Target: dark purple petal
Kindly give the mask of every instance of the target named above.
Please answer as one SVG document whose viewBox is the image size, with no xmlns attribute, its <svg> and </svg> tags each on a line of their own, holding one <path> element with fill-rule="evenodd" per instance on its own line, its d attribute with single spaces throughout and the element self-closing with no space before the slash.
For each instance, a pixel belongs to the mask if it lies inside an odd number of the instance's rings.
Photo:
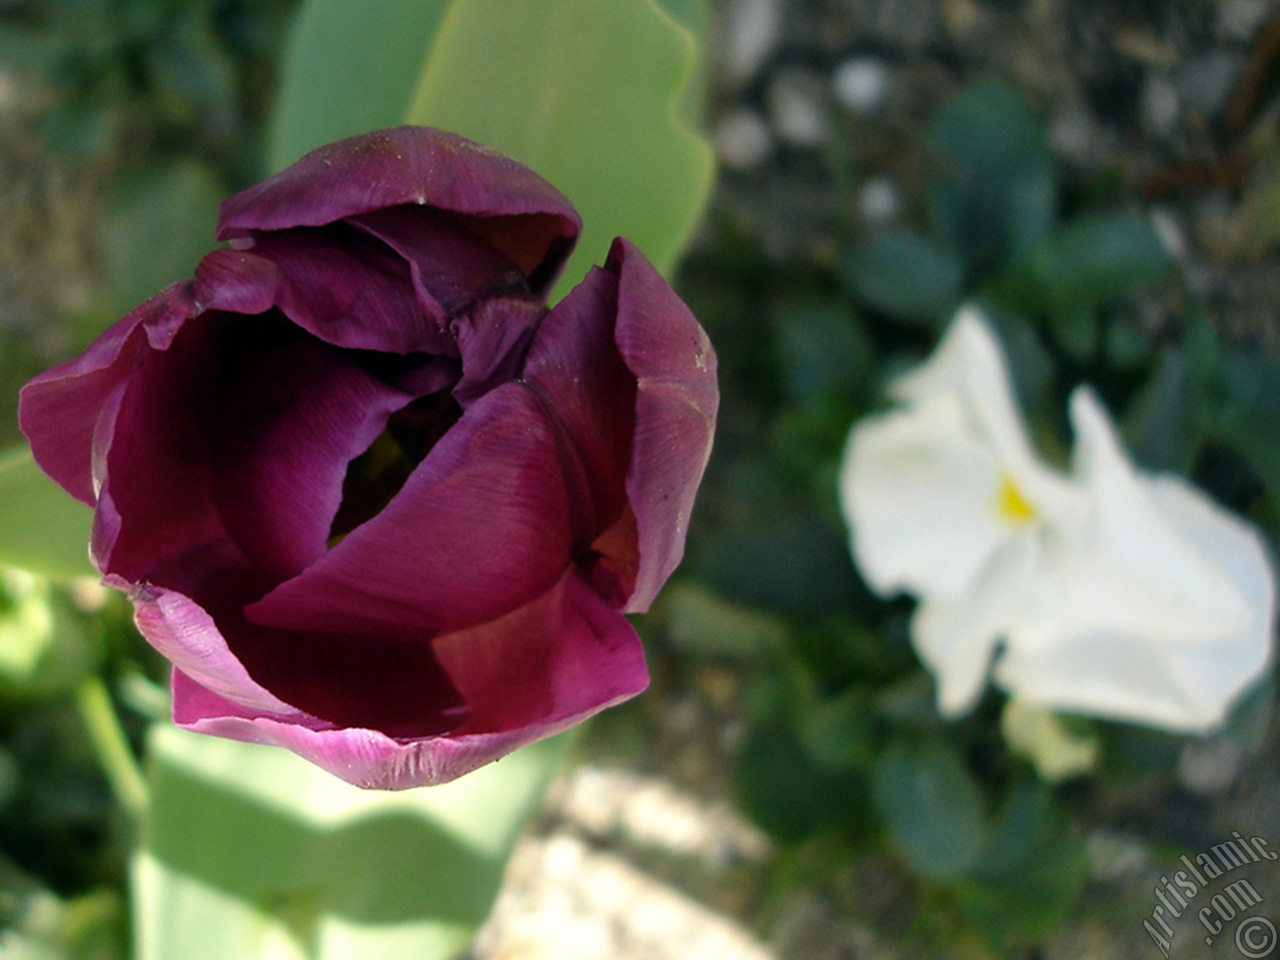
<svg viewBox="0 0 1280 960">
<path fill-rule="evenodd" d="M 529 276 L 535 293 L 545 292 L 563 265 L 580 230 L 580 221 L 570 202 L 551 185 L 518 162 L 450 133 L 421 127 L 401 127 L 343 140 L 317 149 L 277 175 L 226 200 L 222 206 L 217 235 L 220 241 L 297 227 L 326 225 L 353 216 L 402 205 L 430 206 L 480 220 L 476 228 Z M 484 218 L 501 218 L 498 223 L 484 226 Z"/>
<path fill-rule="evenodd" d="M 695 495 L 710 454 L 719 397 L 716 379 L 716 356 L 704 331 L 668 284 L 630 242 L 620 238 L 612 245 L 606 268 L 620 277 L 616 345 L 638 384 L 635 429 L 626 487 L 636 524 L 640 565 L 628 611 L 646 610 L 664 582 L 680 562 Z"/>
<path fill-rule="evenodd" d="M 209 464 L 215 504 L 230 537 L 259 569 L 278 580 L 295 575 L 326 553 L 331 524 L 338 511 L 348 464 L 366 450 L 383 430 L 391 414 L 414 399 L 358 367 L 348 355 L 284 323 L 263 318 L 251 323 L 230 324 L 214 349 L 234 359 L 227 369 L 217 371 L 206 434 L 218 439 Z"/>
<path fill-rule="evenodd" d="M 226 248 L 213 251 L 203 257 L 195 270 L 193 292 L 199 311 L 216 310 L 251 315 L 269 312 L 276 301 L 279 274 L 274 263 L 252 253 Z"/>
<path fill-rule="evenodd" d="M 383 243 L 353 228 L 341 224 L 321 229 L 298 229 L 265 236 L 252 248 L 252 254 L 274 265 L 280 274 L 273 302 L 295 323 L 327 343 L 346 348 L 406 354 L 415 353 L 456 354 L 456 349 L 446 330 L 444 313 L 427 313 L 415 292 L 408 263 Z"/>
<path fill-rule="evenodd" d="M 530 604 L 488 624 L 437 639 L 436 654 L 471 709 L 471 719 L 453 735 L 515 731 L 531 726 L 558 729 L 643 690 L 649 681 L 641 644 L 631 624 L 589 585 L 576 570 L 569 569 L 555 586 Z"/>
<path fill-rule="evenodd" d="M 527 298 L 495 297 L 478 304 L 464 315 L 451 321 L 450 327 L 461 355 L 463 376 L 453 391 L 454 398 L 465 408 L 481 396 L 518 376 L 530 340 L 547 312 L 544 306 Z"/>
<path fill-rule="evenodd" d="M 93 480 L 93 441 L 101 410 L 114 390 L 118 391 L 131 373 L 139 351 L 147 349 L 165 350 L 180 327 L 198 312 L 191 294 L 190 284 L 175 284 L 140 306 L 105 331 L 83 354 L 38 376 L 21 388 L 19 404 L 19 423 L 30 444 L 38 465 L 73 496 L 91 505 L 97 500 Z"/>
<path fill-rule="evenodd" d="M 523 380 L 544 400 L 562 431 L 577 520 L 575 541 L 585 547 L 618 521 L 626 504 L 626 479 L 636 406 L 636 378 L 623 362 L 614 340 L 619 287 L 616 276 L 596 268 L 559 303 L 539 326 L 525 362 Z"/>
<path fill-rule="evenodd" d="M 225 531 L 216 510 L 210 478 L 207 426 L 192 410 L 191 390 L 205 383 L 207 368 L 203 354 L 210 317 L 202 314 L 187 323 L 166 352 L 143 352 L 117 401 L 103 410 L 109 417 L 114 411 L 114 427 L 99 439 L 99 455 L 106 467 L 99 470 L 105 507 L 100 504 L 99 523 L 114 509 L 115 534 L 107 539 L 105 530 L 95 530 L 94 556 L 104 572 L 117 573 L 135 582 L 152 581 L 179 589 L 160 574 L 187 553 L 225 539 Z"/>
<path fill-rule="evenodd" d="M 454 216 L 439 210 L 415 206 L 384 209 L 349 218 L 346 222 L 383 242 L 407 261 L 419 300 L 428 315 L 442 319 L 459 313 L 476 300 L 499 294 L 517 295 L 529 293 L 524 274 L 509 258 L 492 245 L 461 225 Z"/>
<path fill-rule="evenodd" d="M 525 607 L 493 623 L 438 640 L 438 655 L 473 711 L 469 722 L 449 735 L 405 740 L 368 728 L 326 729 L 323 725 L 286 720 L 230 702 L 176 674 L 174 680 L 174 722 L 188 729 L 246 741 L 284 746 L 347 781 L 365 788 L 398 789 L 445 783 L 505 755 L 519 747 L 554 734 L 642 691 L 648 683 L 642 648 L 631 625 L 570 571 L 556 587 Z"/>
<path fill-rule="evenodd" d="M 190 592 L 182 578 L 191 554 L 229 540 L 269 584 L 299 572 L 325 553 L 331 525 L 339 507 L 347 466 L 380 434 L 391 414 L 414 398 L 362 369 L 351 356 L 317 340 L 277 316 L 249 317 L 215 312 L 193 319 L 163 355 L 150 353 L 137 365 L 117 404 L 104 404 L 102 419 L 110 443 L 104 440 L 107 482 L 95 532 L 94 553 L 104 570 Z"/>
<path fill-rule="evenodd" d="M 569 504 L 552 426 L 530 391 L 511 383 L 492 392 L 471 406 L 413 473 L 403 488 L 378 516 L 359 527 L 302 574 L 283 583 L 246 611 L 253 622 L 289 630 L 402 635 L 433 635 L 483 623 L 530 601 L 558 581 L 570 559 Z"/>
</svg>

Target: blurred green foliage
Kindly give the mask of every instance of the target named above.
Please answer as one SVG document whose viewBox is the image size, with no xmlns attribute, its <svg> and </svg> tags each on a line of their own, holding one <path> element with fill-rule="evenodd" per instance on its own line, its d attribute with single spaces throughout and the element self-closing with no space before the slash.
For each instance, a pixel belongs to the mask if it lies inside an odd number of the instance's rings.
<svg viewBox="0 0 1280 960">
<path fill-rule="evenodd" d="M 1273 357 L 1224 343 L 1179 280 L 1151 219 L 1119 193 L 1102 199 L 1063 189 L 1043 124 L 1018 92 L 980 81 L 941 107 L 923 136 L 930 161 L 924 223 L 851 236 L 832 266 L 779 273 L 722 223 L 712 245 L 685 265 L 684 286 L 718 348 L 725 391 L 722 425 L 685 572 L 700 585 L 697 605 L 675 590 L 660 602 L 668 636 L 681 652 L 724 657 L 725 638 L 705 620 L 707 609 L 752 637 L 768 622 L 770 643 L 744 647 L 756 678 L 737 764 L 738 793 L 745 811 L 799 857 L 814 846 L 847 852 L 825 861 L 832 874 L 851 856 L 888 850 L 917 884 L 919 919 L 933 931 L 967 931 L 997 957 L 1037 942 L 1073 910 L 1086 875 L 1082 838 L 1092 816 L 1072 784 L 1050 785 L 1002 740 L 1002 695 L 990 691 L 970 717 L 944 723 L 935 708 L 933 683 L 912 652 L 907 630 L 910 601 L 877 599 L 859 580 L 835 501 L 835 475 L 851 424 L 884 406 L 887 381 L 926 356 L 961 302 L 977 302 L 992 319 L 1005 345 L 1033 437 L 1052 460 L 1067 450 L 1066 398 L 1081 381 L 1094 384 L 1120 419 L 1125 439 L 1141 467 L 1187 474 L 1217 500 L 1259 522 L 1274 544 L 1280 531 L 1280 369 Z M 1099 791 L 1151 774 L 1171 779 L 1185 739 L 1125 725 L 1066 717 L 1072 735 L 1101 748 L 1091 779 Z M 1266 682 L 1237 707 L 1228 735 L 1246 753 L 1258 748 L 1270 709 L 1271 686 Z"/>
</svg>

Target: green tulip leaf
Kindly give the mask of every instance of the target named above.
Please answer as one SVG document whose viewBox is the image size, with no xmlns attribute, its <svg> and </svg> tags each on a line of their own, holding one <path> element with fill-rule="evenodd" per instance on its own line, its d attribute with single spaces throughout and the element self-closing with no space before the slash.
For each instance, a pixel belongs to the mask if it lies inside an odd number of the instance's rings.
<svg viewBox="0 0 1280 960">
<path fill-rule="evenodd" d="M 5 507 L 0 513 L 0 564 L 27 570 L 40 575 L 61 579 L 95 575 L 88 554 L 92 515 L 88 507 L 71 497 L 43 473 L 26 448 L 16 448 L 0 453 L 0 501 Z"/>
<path fill-rule="evenodd" d="M 353 3 L 349 0 L 309 0 L 300 10 L 283 60 L 279 98 L 269 136 L 267 155 L 269 172 L 277 172 L 317 146 L 342 138 L 405 123 L 440 22 L 451 5 L 450 0 L 379 0 L 373 3 Z"/>
<path fill-rule="evenodd" d="M 492 907 L 510 849 L 563 755 L 564 737 L 538 743 L 445 786 L 395 792 L 363 791 L 281 749 L 192 734 L 158 723 L 150 735 L 151 813 L 144 846 L 135 862 L 136 939 L 139 957 L 217 960 L 268 957 L 308 960 L 355 956 L 365 960 L 448 960 L 469 941 Z"/>
</svg>

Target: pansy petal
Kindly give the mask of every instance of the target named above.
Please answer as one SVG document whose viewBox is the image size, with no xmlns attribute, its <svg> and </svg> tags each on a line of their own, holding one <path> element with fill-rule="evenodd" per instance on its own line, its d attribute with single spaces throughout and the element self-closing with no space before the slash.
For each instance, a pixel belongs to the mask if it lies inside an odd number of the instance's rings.
<svg viewBox="0 0 1280 960">
<path fill-rule="evenodd" d="M 964 412 L 966 433 L 989 447 L 1015 484 L 1032 498 L 1041 499 L 1043 485 L 1056 486 L 1032 448 L 1022 423 L 1009 374 L 998 341 L 980 312 L 974 307 L 966 306 L 959 312 L 930 358 L 919 367 L 894 382 L 890 391 L 894 398 L 909 405 L 923 398 L 947 395 L 955 398 Z"/>
<path fill-rule="evenodd" d="M 952 595 L 925 595 L 910 620 L 914 648 L 936 679 L 939 711 L 946 716 L 962 715 L 972 709 L 985 686 L 993 657 L 1001 641 L 1007 638 L 1010 624 L 1018 621 L 1026 605 L 1027 586 L 1037 577 L 1037 545 L 1032 532 L 1025 532 L 1008 539 L 975 576 L 969 589 Z"/>
<path fill-rule="evenodd" d="M 254 622 L 287 629 L 369 633 L 388 628 L 411 629 L 429 635 L 482 623 L 528 602 L 557 582 L 570 559 L 570 507 L 552 426 L 532 393 L 516 383 L 494 390 L 471 406 L 412 474 L 406 484 L 378 516 L 360 526 L 303 573 L 283 583 L 246 612 Z"/>
<path fill-rule="evenodd" d="M 863 420 L 851 431 L 838 482 L 843 513 L 850 529 L 854 556 L 867 582 L 883 596 L 900 591 L 951 596 L 966 591 L 993 554 L 1016 530 L 1016 521 L 999 515 L 1000 495 L 1004 475 L 993 450 L 966 432 L 964 414 L 954 396 L 945 394 L 923 398 L 910 408 Z"/>
<path fill-rule="evenodd" d="M 1073 532 L 1077 547 L 1070 555 L 1096 569 L 1101 563 L 1113 568 L 1110 576 L 1099 572 L 1098 579 L 1107 581 L 1109 593 L 1124 590 L 1104 617 L 1115 628 L 1153 629 L 1167 641 L 1203 639 L 1220 631 L 1230 633 L 1254 617 L 1260 600 L 1256 585 L 1259 576 L 1268 576 L 1268 566 L 1258 546 L 1256 533 L 1180 481 L 1164 479 L 1158 499 L 1152 479 L 1137 472 L 1124 455 L 1110 419 L 1091 391 L 1081 388 L 1071 398 L 1071 416 L 1077 439 L 1075 473 L 1090 496 L 1092 510 L 1080 530 Z M 1233 568 L 1251 577 L 1255 584 L 1247 590 L 1232 576 Z M 1087 584 L 1087 570 L 1078 577 Z"/>
<path fill-rule="evenodd" d="M 554 734 L 640 692 L 648 684 L 642 648 L 631 625 L 570 571 L 559 584 L 525 608 L 493 623 L 439 640 L 440 657 L 472 707 L 472 720 L 447 736 L 396 740 L 381 732 L 364 728 L 325 729 L 312 724 L 287 722 L 219 701 L 207 691 L 184 689 L 175 677 L 175 722 L 186 728 L 231 738 L 286 747 L 347 781 L 366 788 L 399 789 L 448 782 L 520 747 Z"/>
<path fill-rule="evenodd" d="M 635 612 L 646 610 L 669 575 L 681 560 L 696 492 L 710 455 L 719 399 L 716 377 L 716 355 L 705 333 L 684 304 L 657 271 L 630 242 L 620 238 L 613 242 L 605 268 L 619 277 L 616 341 L 623 360 L 637 380 L 636 420 L 626 487 L 637 527 L 639 567 L 627 611 Z"/>
<path fill-rule="evenodd" d="M 353 216 L 400 205 L 428 206 L 477 218 L 477 229 L 523 269 L 536 293 L 545 292 L 567 258 L 580 229 L 580 220 L 569 201 L 545 180 L 514 160 L 453 134 L 422 127 L 398 127 L 344 140 L 316 149 L 277 175 L 224 201 L 216 235 L 221 241 L 302 226 L 320 226 Z M 485 226 L 486 218 L 497 218 L 498 222 Z"/>
<path fill-rule="evenodd" d="M 30 444 L 38 465 L 73 496 L 92 506 L 96 499 L 92 476 L 93 439 L 102 407 L 108 398 L 131 374 L 138 351 L 146 349 L 164 350 L 182 325 L 199 312 L 192 298 L 190 284 L 176 284 L 132 311 L 100 335 L 83 354 L 36 377 L 22 388 L 19 399 L 19 423 Z"/>
<path fill-rule="evenodd" d="M 1041 643 L 1024 650 L 1013 642 L 995 667 L 995 682 L 1027 700 L 1057 710 L 1146 724 L 1184 733 L 1205 733 L 1224 722 L 1230 703 L 1262 675 L 1268 659 L 1267 645 L 1247 636 L 1235 638 L 1238 642 L 1180 645 L 1173 650 L 1150 637 L 1103 629 L 1072 633 L 1053 646 Z"/>
</svg>

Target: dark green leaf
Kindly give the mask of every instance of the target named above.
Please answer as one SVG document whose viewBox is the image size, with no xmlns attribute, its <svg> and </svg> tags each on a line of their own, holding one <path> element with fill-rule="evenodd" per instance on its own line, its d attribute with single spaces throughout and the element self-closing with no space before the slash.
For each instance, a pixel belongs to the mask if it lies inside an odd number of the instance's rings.
<svg viewBox="0 0 1280 960">
<path fill-rule="evenodd" d="M 993 820 L 991 832 L 970 878 L 956 885 L 956 894 L 966 910 L 996 944 L 1043 937 L 1057 927 L 1084 884 L 1087 864 L 1082 845 L 1055 803 L 1050 789 L 1034 779 L 1015 782 Z"/>
<path fill-rule="evenodd" d="M 962 252 L 969 267 L 984 271 L 1039 243 L 1050 233 L 1057 214 L 1051 152 L 1043 128 L 1020 95 L 996 83 L 980 83 L 968 88 L 941 110 L 930 130 L 929 140 L 937 170 L 931 188 L 932 212 L 941 238 L 953 249 Z"/>
<path fill-rule="evenodd" d="M 1121 424 L 1122 433 L 1135 460 L 1146 468 L 1187 474 L 1202 439 L 1203 419 L 1200 392 L 1190 380 L 1188 363 L 1180 350 L 1169 347 L 1161 352 L 1157 365 L 1126 411 Z"/>
<path fill-rule="evenodd" d="M 820 767 L 832 771 L 848 770 L 864 767 L 871 760 L 875 745 L 873 714 L 862 691 L 849 690 L 840 695 L 811 702 L 803 712 L 799 728 L 800 738 L 811 760 Z"/>
<path fill-rule="evenodd" d="M 812 517 L 798 516 L 725 531 L 715 538 L 703 538 L 697 565 L 703 579 L 725 597 L 746 605 L 794 615 L 855 609 L 867 593 L 854 572 L 845 533 Z"/>
<path fill-rule="evenodd" d="M 772 835 L 786 842 L 798 842 L 808 836 L 855 822 L 859 818 L 861 803 L 866 793 L 865 781 L 851 772 L 835 773 L 813 764 L 790 725 L 776 716 L 772 721 L 759 722 L 749 733 L 737 756 L 735 778 L 740 803 L 746 814 Z"/>
<path fill-rule="evenodd" d="M 926 239 L 903 231 L 887 231 L 876 235 L 852 252 L 845 265 L 844 276 L 849 289 L 862 302 L 892 316 L 936 324 L 946 320 L 956 308 L 962 293 L 965 266 L 956 255 Z"/>
<path fill-rule="evenodd" d="M 875 808 L 892 844 L 919 874 L 935 879 L 954 878 L 972 869 L 986 840 L 985 810 L 981 790 L 962 759 L 951 746 L 934 738 L 915 743 L 895 742 L 878 757 L 872 769 L 872 794 Z"/>
<path fill-rule="evenodd" d="M 813 299 L 789 302 L 778 313 L 774 320 L 782 371 L 783 386 L 791 402 L 804 405 L 828 393 L 856 397 L 864 388 L 872 362 L 872 348 L 863 329 L 843 306 L 831 300 Z"/>
<path fill-rule="evenodd" d="M 1088 311 L 1165 275 L 1171 262 L 1162 242 L 1148 220 L 1131 213 L 1085 215 L 1068 223 L 1033 251 L 1029 265 L 1044 299 L 1042 309 L 1054 317 L 1066 317 Z"/>
<path fill-rule="evenodd" d="M 671 640 L 682 651 L 695 654 L 736 658 L 758 658 L 780 648 L 785 642 L 788 626 L 780 618 L 725 601 L 699 585 L 685 581 L 669 585 L 659 599 L 660 609 L 667 617 L 667 630 Z"/>
</svg>

